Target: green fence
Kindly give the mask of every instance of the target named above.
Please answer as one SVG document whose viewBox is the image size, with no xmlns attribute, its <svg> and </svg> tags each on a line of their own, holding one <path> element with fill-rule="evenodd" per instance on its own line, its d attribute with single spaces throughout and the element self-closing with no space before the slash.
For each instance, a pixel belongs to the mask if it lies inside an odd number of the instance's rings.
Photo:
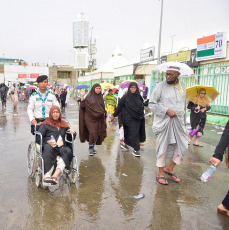
<svg viewBox="0 0 229 230">
<path fill-rule="evenodd" d="M 194 75 L 192 76 L 181 76 L 180 79 L 185 82 L 187 88 L 192 86 L 195 85 L 207 85 L 212 86 L 216 88 L 220 94 L 216 99 L 215 101 L 211 103 L 211 110 L 210 112 L 218 114 L 227 115 L 229 115 L 229 62 L 224 62 L 226 63 L 215 63 L 203 65 L 198 66 L 198 67 L 193 69 L 194 71 Z M 164 74 L 160 74 L 158 79 L 156 76 L 156 71 L 153 71 L 151 77 L 150 93 L 151 93 L 155 86 L 157 82 L 164 81 L 162 80 L 166 77 L 165 76 Z"/>
</svg>

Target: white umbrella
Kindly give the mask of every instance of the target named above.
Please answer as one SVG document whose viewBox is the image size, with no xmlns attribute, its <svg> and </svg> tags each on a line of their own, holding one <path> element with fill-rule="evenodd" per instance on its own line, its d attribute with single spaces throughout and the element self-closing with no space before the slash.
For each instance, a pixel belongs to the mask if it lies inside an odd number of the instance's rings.
<svg viewBox="0 0 229 230">
<path fill-rule="evenodd" d="M 169 69 L 173 69 L 173 67 L 175 67 L 174 70 L 177 68 L 177 72 L 178 70 L 181 74 L 182 75 L 189 75 L 193 74 L 193 71 L 187 64 L 178 62 L 174 62 L 170 61 L 172 62 L 165 62 L 161 64 L 156 66 L 156 69 L 160 71 L 165 72 Z"/>
</svg>

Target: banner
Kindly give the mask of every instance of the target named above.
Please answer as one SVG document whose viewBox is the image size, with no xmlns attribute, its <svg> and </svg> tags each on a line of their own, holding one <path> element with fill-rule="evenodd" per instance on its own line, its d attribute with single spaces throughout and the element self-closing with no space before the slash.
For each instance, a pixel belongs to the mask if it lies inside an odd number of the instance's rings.
<svg viewBox="0 0 229 230">
<path fill-rule="evenodd" d="M 154 60 L 155 47 L 153 46 L 154 47 L 150 47 L 145 49 L 141 49 L 140 54 L 140 61 L 143 62 Z"/>
<path fill-rule="evenodd" d="M 40 75 L 36 73 L 34 74 L 30 74 L 30 78 L 38 78 L 39 76 Z"/>
<path fill-rule="evenodd" d="M 168 61 L 181 62 L 185 62 L 190 60 L 190 56 L 191 52 L 190 50 L 188 51 L 184 51 L 179 53 L 171 54 L 167 56 L 167 61 L 170 62 Z"/>
<path fill-rule="evenodd" d="M 162 56 L 161 59 L 161 63 L 166 62 L 172 61 L 177 62 L 175 61 L 179 62 L 184 63 L 191 67 L 198 66 L 198 63 L 196 59 L 197 55 L 197 50 L 195 49 L 191 49 L 193 50 L 178 52 L 180 53 L 171 54 L 167 56 Z"/>
<path fill-rule="evenodd" d="M 209 36 L 197 39 L 197 61 L 209 60 L 211 59 L 222 58 L 226 57 L 227 47 L 227 35 L 228 34 L 222 32 Z"/>
<path fill-rule="evenodd" d="M 18 74 L 18 78 L 20 79 L 27 78 L 27 74 Z"/>
</svg>

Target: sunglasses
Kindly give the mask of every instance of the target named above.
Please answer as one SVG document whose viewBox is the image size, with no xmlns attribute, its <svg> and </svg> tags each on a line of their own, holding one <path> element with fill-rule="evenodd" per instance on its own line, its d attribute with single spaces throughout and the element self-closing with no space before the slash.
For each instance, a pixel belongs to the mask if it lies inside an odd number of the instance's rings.
<svg viewBox="0 0 229 230">
<path fill-rule="evenodd" d="M 207 93 L 199 93 L 205 95 Z"/>
</svg>

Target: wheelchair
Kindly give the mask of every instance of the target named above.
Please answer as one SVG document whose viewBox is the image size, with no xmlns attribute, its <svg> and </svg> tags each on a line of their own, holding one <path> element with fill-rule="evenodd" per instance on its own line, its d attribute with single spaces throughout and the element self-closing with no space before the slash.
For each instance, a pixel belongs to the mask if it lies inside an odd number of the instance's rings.
<svg viewBox="0 0 229 230">
<path fill-rule="evenodd" d="M 37 131 L 38 126 L 37 128 L 35 125 L 35 141 L 30 143 L 28 148 L 27 157 L 27 164 L 29 176 L 33 179 L 35 178 L 35 183 L 38 188 L 41 187 L 45 188 L 54 185 L 51 183 L 47 183 L 43 181 L 44 177 L 44 161 L 42 157 L 42 137 L 41 133 Z M 67 175 L 70 180 L 70 182 L 76 184 L 79 174 L 79 169 L 78 165 L 77 158 L 74 153 L 73 141 L 74 141 L 73 135 L 69 133 L 66 133 L 65 138 L 66 144 L 67 142 L 67 147 L 68 147 L 72 150 L 73 154 L 73 158 L 69 170 L 65 169 L 63 173 Z M 39 135 L 40 139 L 39 143 L 36 142 L 37 138 Z M 69 135 L 68 134 L 72 135 L 71 136 L 71 140 L 68 139 Z"/>
</svg>

